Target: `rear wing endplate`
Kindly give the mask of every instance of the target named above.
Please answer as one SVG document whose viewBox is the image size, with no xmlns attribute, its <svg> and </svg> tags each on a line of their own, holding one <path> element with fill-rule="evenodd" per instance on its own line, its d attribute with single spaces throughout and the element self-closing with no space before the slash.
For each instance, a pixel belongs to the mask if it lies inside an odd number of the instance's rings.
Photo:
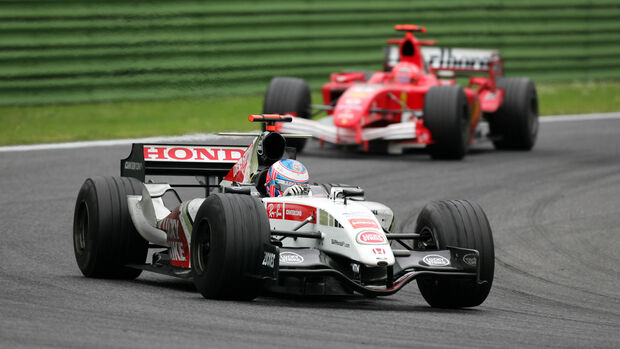
<svg viewBox="0 0 620 349">
<path fill-rule="evenodd" d="M 153 144 L 133 143 L 130 155 L 125 159 L 121 160 L 120 168 L 121 176 L 126 177 L 132 177 L 144 182 L 147 175 L 160 176 L 211 176 L 224 177 L 244 154 L 249 145 L 207 145 L 185 144 Z"/>
</svg>

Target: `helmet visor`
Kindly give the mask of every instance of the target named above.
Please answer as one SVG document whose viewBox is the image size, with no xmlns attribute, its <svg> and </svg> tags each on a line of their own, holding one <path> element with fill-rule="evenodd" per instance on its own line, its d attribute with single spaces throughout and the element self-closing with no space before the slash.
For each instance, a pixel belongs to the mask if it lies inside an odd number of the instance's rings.
<svg viewBox="0 0 620 349">
<path fill-rule="evenodd" d="M 304 190 L 304 194 L 308 191 L 308 183 L 301 183 L 290 181 L 280 179 L 277 179 L 273 180 L 275 188 L 281 192 L 279 193 L 284 193 L 285 190 L 295 185 L 301 186 Z"/>
</svg>

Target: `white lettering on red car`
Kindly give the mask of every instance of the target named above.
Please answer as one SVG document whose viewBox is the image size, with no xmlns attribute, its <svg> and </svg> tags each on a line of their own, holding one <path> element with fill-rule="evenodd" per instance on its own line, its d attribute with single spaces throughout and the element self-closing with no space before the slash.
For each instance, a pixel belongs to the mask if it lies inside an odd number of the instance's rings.
<svg viewBox="0 0 620 349">
<path fill-rule="evenodd" d="M 357 242 L 363 244 L 386 244 L 387 242 L 386 238 L 380 233 L 376 231 L 362 231 L 364 232 L 360 232 L 357 236 Z"/>
<path fill-rule="evenodd" d="M 349 219 L 350 224 L 352 225 L 354 229 L 367 228 L 372 228 L 377 229 L 381 228 L 379 226 L 374 219 L 366 218 L 353 218 Z"/>
<path fill-rule="evenodd" d="M 171 265 L 185 268 L 189 268 L 190 264 L 189 257 L 189 246 L 185 232 L 181 223 L 181 220 L 179 208 L 178 207 L 170 213 L 167 217 L 163 219 L 158 227 L 166 232 L 170 255 Z"/>
<path fill-rule="evenodd" d="M 283 219 L 283 204 L 279 203 L 268 203 L 266 208 L 268 215 L 269 219 Z"/>
<path fill-rule="evenodd" d="M 243 147 L 222 147 L 182 145 L 167 146 L 149 145 L 143 145 L 143 155 L 145 161 L 176 161 L 199 162 L 227 162 L 225 163 L 237 162 L 242 156 L 247 148 Z"/>
<path fill-rule="evenodd" d="M 316 208 L 311 206 L 301 205 L 297 204 L 285 203 L 285 213 L 284 218 L 285 220 L 302 221 L 306 219 L 310 216 L 314 216 L 314 219 L 310 223 L 316 223 Z"/>
</svg>

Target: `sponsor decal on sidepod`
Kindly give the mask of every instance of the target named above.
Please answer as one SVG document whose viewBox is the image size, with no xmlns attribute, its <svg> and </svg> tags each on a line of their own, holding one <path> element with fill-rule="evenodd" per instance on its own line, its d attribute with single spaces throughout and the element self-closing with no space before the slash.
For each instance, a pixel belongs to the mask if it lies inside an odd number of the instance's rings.
<svg viewBox="0 0 620 349">
<path fill-rule="evenodd" d="M 266 211 L 267 209 L 268 217 L 271 219 L 282 219 L 283 217 L 283 204 L 279 203 L 268 203 L 267 206 Z"/>
<path fill-rule="evenodd" d="M 450 261 L 446 258 L 442 256 L 434 254 L 430 255 L 426 255 L 423 259 L 423 262 L 430 266 L 446 266 L 450 264 Z"/>
<path fill-rule="evenodd" d="M 477 262 L 477 256 L 474 254 L 466 254 L 463 258 L 464 263 L 471 266 L 476 266 Z"/>
</svg>

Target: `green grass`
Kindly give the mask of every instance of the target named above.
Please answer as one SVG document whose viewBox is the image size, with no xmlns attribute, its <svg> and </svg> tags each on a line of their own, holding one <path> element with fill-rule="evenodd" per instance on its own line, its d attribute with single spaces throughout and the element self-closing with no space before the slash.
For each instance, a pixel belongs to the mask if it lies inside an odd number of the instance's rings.
<svg viewBox="0 0 620 349">
<path fill-rule="evenodd" d="M 204 98 L 195 98 L 153 101 L 131 101 L 112 103 L 93 103 L 89 104 L 10 107 L 0 107 L 0 145 L 6 145 L 140 137 L 174 135 L 228 131 L 245 131 L 257 129 L 257 125 L 247 122 L 247 115 L 261 112 L 263 99 L 262 95 L 240 97 Z M 620 80 L 607 82 L 582 82 L 537 84 L 541 115 L 593 113 L 598 112 L 620 112 Z M 318 91 L 314 96 L 316 103 L 320 97 Z"/>
<path fill-rule="evenodd" d="M 249 97 L 205 98 L 150 101 L 138 101 L 111 103 L 99 103 L 75 105 L 57 105 L 22 107 L 0 107 L 0 122 L 3 126 L 0 130 L 0 145 L 41 143 L 157 136 L 226 131 L 245 131 L 257 128 L 257 124 L 247 123 L 247 116 L 253 113 L 261 112 L 263 96 L 251 96 Z"/>
<path fill-rule="evenodd" d="M 557 84 L 537 84 L 537 91 L 539 98 L 540 115 L 577 114 L 589 113 L 620 112 L 620 81 L 594 82 L 596 81 L 584 82 L 577 82 Z"/>
</svg>

